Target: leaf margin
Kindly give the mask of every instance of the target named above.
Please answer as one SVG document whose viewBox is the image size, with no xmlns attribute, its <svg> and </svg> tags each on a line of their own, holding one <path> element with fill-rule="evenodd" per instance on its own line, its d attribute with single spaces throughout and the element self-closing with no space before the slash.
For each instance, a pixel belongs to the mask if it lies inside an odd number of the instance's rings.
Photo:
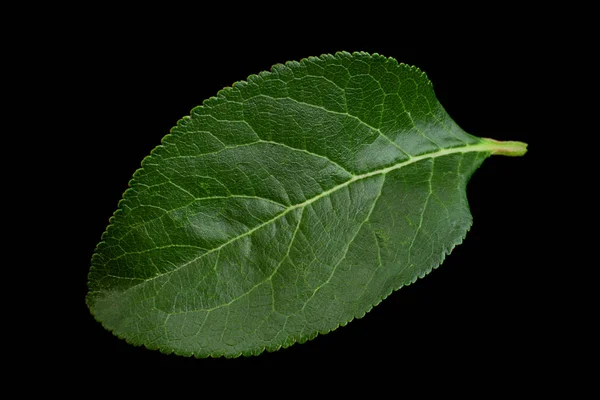
<svg viewBox="0 0 600 400">
<path fill-rule="evenodd" d="M 251 74 L 244 80 L 235 81 L 232 85 L 219 90 L 217 94 L 202 101 L 201 105 L 193 107 L 189 114 L 179 119 L 174 127 L 161 139 L 161 143 L 153 148 L 149 154 L 142 159 L 139 167 L 128 182 L 127 187 L 118 203 L 117 208 L 109 219 L 108 224 L 94 250 L 88 275 L 88 290 L 92 275 L 95 269 L 94 264 L 95 259 L 99 256 L 98 251 L 104 244 L 120 214 L 124 212 L 123 207 L 127 194 L 135 190 L 135 186 L 140 174 L 144 173 L 144 165 L 151 160 L 157 151 L 164 147 L 163 143 L 187 122 L 193 115 L 194 111 L 225 98 L 226 94 L 233 89 L 247 84 L 254 80 L 272 74 L 274 69 L 284 67 L 292 67 L 316 60 L 326 61 L 330 58 L 343 57 L 365 56 L 382 59 L 392 62 L 399 66 L 403 66 L 420 75 L 428 85 L 433 86 L 425 72 L 415 66 L 399 62 L 394 57 L 386 57 L 379 54 L 360 51 L 351 52 L 340 51 L 333 54 L 324 54 L 302 58 L 298 61 L 288 61 L 283 64 L 279 63 L 272 65 L 270 69 L 262 71 L 257 74 Z M 174 354 L 182 356 L 193 356 L 197 358 L 236 358 L 242 356 L 248 357 L 262 354 L 264 352 L 273 352 L 287 348 L 297 343 L 303 344 L 316 338 L 317 336 L 327 334 L 357 319 L 361 319 L 376 306 L 397 290 L 415 283 L 419 279 L 424 277 L 435 269 L 439 268 L 454 248 L 463 242 L 472 225 L 472 217 L 462 236 L 452 247 L 443 251 L 440 262 L 430 267 L 419 275 L 415 275 L 411 281 L 392 289 L 364 311 L 355 315 L 346 321 L 339 323 L 331 329 L 321 329 L 302 336 L 291 335 L 281 344 L 271 346 L 265 345 L 255 349 L 233 353 L 222 353 L 214 352 L 207 354 L 202 354 L 192 351 L 188 352 L 175 349 L 165 348 L 142 342 L 138 342 L 108 326 L 98 318 L 92 307 L 90 294 L 96 293 L 90 290 L 86 296 L 86 303 L 92 315 L 103 327 L 114 335 L 137 347 L 144 347 L 149 350 L 158 350 L 165 355 Z M 476 137 L 482 141 L 475 145 L 488 144 L 490 149 L 479 151 L 485 155 L 481 162 L 493 154 L 513 156 L 519 156 L 526 153 L 526 145 L 520 142 L 500 142 L 490 139 Z M 475 146 L 466 144 L 455 148 Z M 465 186 L 470 179 L 470 175 L 465 182 Z"/>
</svg>

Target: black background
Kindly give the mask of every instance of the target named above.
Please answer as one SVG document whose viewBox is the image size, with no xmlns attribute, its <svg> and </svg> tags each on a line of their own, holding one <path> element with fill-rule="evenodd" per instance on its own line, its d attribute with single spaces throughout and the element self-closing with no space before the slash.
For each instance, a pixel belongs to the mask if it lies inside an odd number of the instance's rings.
<svg viewBox="0 0 600 400">
<path fill-rule="evenodd" d="M 62 60 L 53 85 L 65 95 L 63 127 L 75 145 L 66 153 L 63 177 L 68 181 L 63 221 L 72 231 L 68 244 L 59 248 L 56 257 L 67 262 L 61 272 L 66 288 L 59 293 L 69 330 L 65 336 L 57 321 L 57 333 L 68 338 L 60 350 L 95 366 L 224 368 L 282 367 L 286 365 L 343 365 L 350 368 L 370 368 L 389 360 L 402 361 L 407 367 L 425 362 L 432 368 L 453 368 L 456 363 L 482 369 L 508 364 L 514 373 L 523 373 L 549 356 L 542 342 L 547 311 L 544 287 L 539 278 L 545 268 L 533 247 L 538 232 L 536 195 L 541 189 L 539 150 L 547 136 L 534 116 L 541 110 L 548 77 L 547 62 L 562 55 L 552 50 L 555 39 L 552 29 L 543 25 L 532 27 L 515 12 L 495 22 L 488 14 L 435 27 L 427 13 L 413 15 L 409 26 L 401 14 L 384 21 L 385 9 L 368 16 L 357 10 L 346 16 L 316 17 L 318 12 L 294 22 L 281 15 L 262 21 L 251 20 L 243 11 L 220 13 L 205 11 L 173 18 L 131 13 L 107 13 L 93 20 L 82 19 L 47 42 L 49 53 Z M 279 63 L 342 50 L 376 52 L 422 68 L 432 81 L 439 100 L 451 116 L 466 132 L 499 140 L 517 140 L 529 143 L 530 152 L 523 158 L 491 157 L 474 175 L 467 190 L 474 223 L 462 246 L 458 246 L 439 269 L 387 298 L 363 318 L 309 342 L 256 357 L 232 359 L 196 359 L 163 354 L 127 344 L 102 328 L 90 315 L 85 303 L 86 278 L 92 253 L 134 171 L 178 119 L 224 87 Z"/>
</svg>

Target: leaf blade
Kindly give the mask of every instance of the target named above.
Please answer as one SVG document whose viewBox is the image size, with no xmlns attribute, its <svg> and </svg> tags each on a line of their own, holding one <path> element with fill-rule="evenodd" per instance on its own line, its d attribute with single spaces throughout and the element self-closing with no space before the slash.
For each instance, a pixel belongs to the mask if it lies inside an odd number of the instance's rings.
<svg viewBox="0 0 600 400">
<path fill-rule="evenodd" d="M 273 67 L 273 72 L 249 78 L 247 83 L 239 83 L 192 111 L 145 161 L 132 184 L 91 262 L 89 307 L 104 326 L 133 343 L 200 357 L 250 355 L 308 340 L 361 316 L 395 289 L 413 282 L 439 265 L 451 248 L 461 242 L 472 221 L 464 192 L 469 177 L 487 156 L 501 152 L 502 145 L 466 134 L 454 124 L 434 98 L 430 83 L 421 72 L 378 56 L 341 54 Z M 365 74 L 364 66 L 389 80 L 375 79 L 371 72 Z M 313 75 L 329 68 L 337 71 L 329 76 Z M 314 83 L 317 78 L 332 85 L 322 88 Z M 405 85 L 403 96 L 394 95 Z M 287 86 L 278 83 L 287 75 Z M 434 175 L 435 163 L 442 172 Z"/>
</svg>

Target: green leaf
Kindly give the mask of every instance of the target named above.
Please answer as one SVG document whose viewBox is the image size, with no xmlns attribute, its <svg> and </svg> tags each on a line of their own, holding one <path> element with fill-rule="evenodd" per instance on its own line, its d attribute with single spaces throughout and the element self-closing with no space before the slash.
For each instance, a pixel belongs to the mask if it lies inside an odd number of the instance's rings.
<svg viewBox="0 0 600 400">
<path fill-rule="evenodd" d="M 103 326 L 130 343 L 169 353 L 202 357 L 252 355 L 306 341 L 359 318 L 395 290 L 431 272 L 464 237 L 472 222 L 465 191 L 470 176 L 490 154 L 523 155 L 527 145 L 519 142 L 499 142 L 469 135 L 456 125 L 436 99 L 430 82 L 421 71 L 376 54 L 343 52 L 280 65 L 221 91 L 179 122 L 137 170 L 92 258 L 87 303 L 94 316 Z"/>
</svg>

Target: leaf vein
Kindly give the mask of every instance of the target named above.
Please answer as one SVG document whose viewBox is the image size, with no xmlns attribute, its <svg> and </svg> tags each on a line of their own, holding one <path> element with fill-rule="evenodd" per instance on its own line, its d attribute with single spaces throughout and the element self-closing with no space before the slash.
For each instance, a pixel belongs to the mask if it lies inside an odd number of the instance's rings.
<svg viewBox="0 0 600 400">
<path fill-rule="evenodd" d="M 378 195 L 376 197 L 373 201 L 373 203 L 364 221 L 360 224 L 352 238 L 350 240 L 345 250 L 343 255 L 333 268 L 327 280 L 313 290 L 313 292 L 305 302 L 302 308 L 298 312 L 302 312 L 310 301 L 322 287 L 329 283 L 334 275 L 338 267 L 345 259 L 352 244 L 360 232 L 364 224 L 368 222 L 375 207 L 383 191 L 383 187 L 385 183 L 386 176 L 384 173 L 383 177 Z"/>
<path fill-rule="evenodd" d="M 124 290 L 123 293 L 131 290 L 134 288 L 147 283 L 167 274 L 171 274 L 212 253 L 238 240 L 251 234 L 265 226 L 274 222 L 291 211 L 313 203 L 323 197 L 331 194 L 342 188 L 343 188 L 354 182 L 370 177 L 381 174 L 386 174 L 392 171 L 423 160 L 433 158 L 459 153 L 474 152 L 489 152 L 491 151 L 488 145 L 482 142 L 476 144 L 443 149 L 430 153 L 420 155 L 386 168 L 355 176 L 347 181 L 336 186 L 309 199 L 304 202 L 289 207 L 269 220 L 238 236 L 232 238 L 222 244 L 183 264 L 171 270 L 157 275 Z"/>
<path fill-rule="evenodd" d="M 406 266 L 404 269 L 410 267 L 411 257 L 411 252 L 414 244 L 419 233 L 422 228 L 424 217 L 425 212 L 428 206 L 429 200 L 433 192 L 432 187 L 432 182 L 434 167 L 434 160 L 432 160 L 431 170 L 430 175 L 428 180 L 429 190 L 428 194 L 425 200 L 423 208 L 420 215 L 420 219 L 419 224 L 416 230 L 413 238 L 407 252 L 408 254 L 408 258 Z"/>
<path fill-rule="evenodd" d="M 253 97 L 265 97 L 277 101 L 277 100 L 286 99 L 290 100 L 298 104 L 304 105 L 308 107 L 315 108 L 323 110 L 328 113 L 346 116 L 356 120 L 356 121 L 379 134 L 382 137 L 388 141 L 395 147 L 401 151 L 406 157 L 410 159 L 411 157 L 409 153 L 403 149 L 386 135 L 379 129 L 367 123 L 358 117 L 354 115 L 344 112 L 334 111 L 321 106 L 308 103 L 289 97 L 275 98 L 271 96 L 263 94 L 258 94 Z"/>
</svg>

